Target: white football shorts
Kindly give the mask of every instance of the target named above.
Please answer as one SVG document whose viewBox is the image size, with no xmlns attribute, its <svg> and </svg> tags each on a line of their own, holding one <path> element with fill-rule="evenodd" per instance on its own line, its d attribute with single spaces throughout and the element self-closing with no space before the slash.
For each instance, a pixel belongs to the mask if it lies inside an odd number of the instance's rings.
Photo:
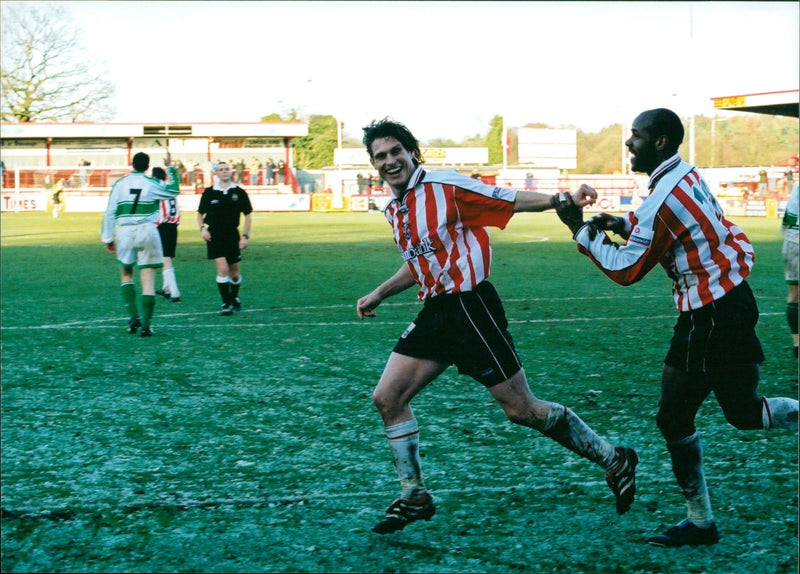
<svg viewBox="0 0 800 574">
<path fill-rule="evenodd" d="M 155 223 L 142 223 L 144 224 L 120 226 L 117 231 L 116 240 L 116 251 L 117 259 L 121 265 L 131 266 L 135 264 L 140 268 L 147 267 L 163 267 L 163 252 L 159 234 Z"/>
</svg>

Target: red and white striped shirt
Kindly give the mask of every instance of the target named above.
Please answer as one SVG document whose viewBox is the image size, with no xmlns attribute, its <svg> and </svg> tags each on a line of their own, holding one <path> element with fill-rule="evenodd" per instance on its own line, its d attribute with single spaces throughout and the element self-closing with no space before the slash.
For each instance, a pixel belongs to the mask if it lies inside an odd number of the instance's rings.
<svg viewBox="0 0 800 574">
<path fill-rule="evenodd" d="M 160 200 L 159 209 L 159 217 L 156 224 L 159 225 L 163 223 L 179 224 L 181 214 L 179 205 L 176 197 L 169 199 L 164 199 Z"/>
<path fill-rule="evenodd" d="M 408 190 L 402 198 L 391 200 L 383 212 L 393 228 L 395 242 L 420 288 L 418 296 L 421 300 L 445 293 L 469 291 L 490 275 L 492 253 L 487 226 L 505 227 L 512 215 L 516 196 L 515 190 L 491 186 L 453 171 L 427 172 L 419 166 L 410 180 Z"/>
<path fill-rule="evenodd" d="M 724 217 L 723 211 L 695 167 L 682 161 L 678 153 L 658 166 L 651 176 L 649 187 L 652 191 L 636 211 L 626 214 L 630 236 L 623 246 L 613 243 L 603 232 L 590 241 L 587 225 L 580 229 L 575 237 L 579 251 L 587 255 L 609 278 L 622 285 L 629 285 L 640 280 L 659 262 L 673 281 L 673 294 L 678 311 L 686 311 L 702 307 L 720 298 L 742 282 L 750 273 L 755 257 L 753 247 L 743 231 Z"/>
</svg>

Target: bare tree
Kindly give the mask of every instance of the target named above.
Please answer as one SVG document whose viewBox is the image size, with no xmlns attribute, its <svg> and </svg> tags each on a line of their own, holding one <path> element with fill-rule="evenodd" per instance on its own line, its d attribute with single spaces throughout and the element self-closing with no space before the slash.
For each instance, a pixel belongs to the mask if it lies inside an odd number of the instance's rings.
<svg viewBox="0 0 800 574">
<path fill-rule="evenodd" d="M 0 114 L 4 122 L 58 121 L 64 122 L 109 120 L 114 115 L 110 103 L 116 88 L 108 79 L 104 67 L 93 61 L 88 52 L 80 43 L 80 30 L 64 7 L 55 4 L 32 2 L 2 2 L 2 33 L 0 37 L 0 81 L 1 91 Z"/>
</svg>

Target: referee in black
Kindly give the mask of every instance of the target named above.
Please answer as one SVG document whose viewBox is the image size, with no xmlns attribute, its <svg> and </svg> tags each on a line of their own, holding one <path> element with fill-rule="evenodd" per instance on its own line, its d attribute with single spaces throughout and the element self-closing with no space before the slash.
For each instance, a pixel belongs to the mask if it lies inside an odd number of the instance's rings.
<svg viewBox="0 0 800 574">
<path fill-rule="evenodd" d="M 240 271 L 241 253 L 248 245 L 253 209 L 249 198 L 245 190 L 232 182 L 232 167 L 223 161 L 217 164 L 216 174 L 217 178 L 214 185 L 205 189 L 199 202 L 197 218 L 202 238 L 207 242 L 207 258 L 215 261 L 216 271 L 216 283 L 223 302 L 221 315 L 228 316 L 241 309 L 241 302 L 238 295 L 242 279 Z M 239 234 L 240 213 L 244 215 L 243 233 Z"/>
</svg>

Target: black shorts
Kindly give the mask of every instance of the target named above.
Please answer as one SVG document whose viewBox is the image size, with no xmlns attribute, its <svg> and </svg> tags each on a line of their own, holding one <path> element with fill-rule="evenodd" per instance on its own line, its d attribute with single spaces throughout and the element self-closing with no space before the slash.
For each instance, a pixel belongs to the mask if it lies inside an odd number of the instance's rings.
<svg viewBox="0 0 800 574">
<path fill-rule="evenodd" d="M 496 385 L 510 378 L 523 367 L 515 349 L 512 338 L 507 329 L 508 324 L 502 304 L 494 287 L 488 281 L 483 281 L 472 291 L 440 295 L 427 299 L 416 319 L 406 330 L 395 345 L 394 352 L 416 358 L 434 360 L 456 365 L 460 373 L 468 375 L 487 387 Z"/>
<path fill-rule="evenodd" d="M 744 281 L 723 297 L 699 309 L 681 312 L 676 323 L 670 348 L 665 359 L 665 364 L 691 374 L 718 372 L 731 366 L 759 364 L 764 361 L 764 354 L 755 330 L 759 315 L 757 305 L 751 287 Z"/>
<path fill-rule="evenodd" d="M 165 257 L 175 258 L 176 254 L 177 238 L 178 225 L 173 223 L 160 223 L 157 228 L 161 239 L 163 255 Z"/>
<path fill-rule="evenodd" d="M 227 235 L 216 235 L 212 230 L 208 230 L 211 234 L 211 240 L 207 242 L 207 258 L 212 260 L 224 257 L 228 264 L 239 263 L 242 259 L 241 252 L 239 248 L 239 242 L 240 238 L 238 233 Z"/>
</svg>

